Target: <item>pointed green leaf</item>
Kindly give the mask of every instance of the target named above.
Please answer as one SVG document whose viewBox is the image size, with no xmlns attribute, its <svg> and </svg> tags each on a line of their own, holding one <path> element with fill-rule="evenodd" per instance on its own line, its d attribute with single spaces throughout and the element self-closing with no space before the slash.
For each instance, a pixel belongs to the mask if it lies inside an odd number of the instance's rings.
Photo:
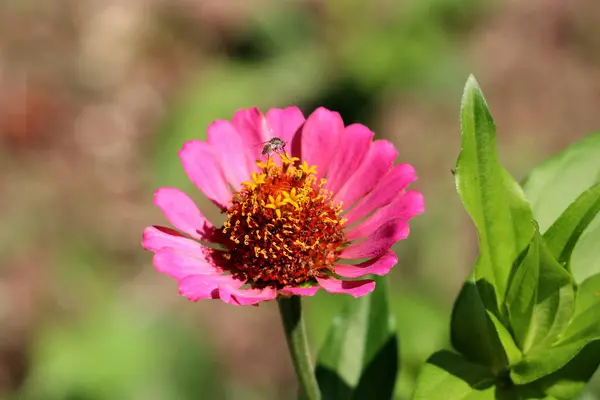
<svg viewBox="0 0 600 400">
<path fill-rule="evenodd" d="M 503 323 L 502 308 L 498 306 L 503 303 L 510 272 L 519 255 L 527 246 L 533 233 L 532 217 L 527 203 L 518 185 L 499 162 L 496 148 L 495 127 L 485 101 L 475 79 L 471 76 L 466 84 L 461 107 L 461 123 L 462 133 L 461 150 L 457 163 L 455 178 L 458 192 L 465 207 L 475 223 L 479 237 L 479 256 L 472 274 L 463 287 L 454 307 L 451 328 L 452 345 L 470 360 L 486 365 L 499 372 L 508 365 L 509 359 L 488 311 L 498 317 L 498 322 Z"/>
<path fill-rule="evenodd" d="M 498 159 L 494 124 L 486 103 L 474 77 L 472 75 L 466 84 L 461 107 L 461 123 L 462 133 L 461 150 L 458 160 L 455 174 L 457 189 L 463 203 L 474 222 L 478 231 L 480 253 L 475 269 L 476 282 L 482 279 L 490 283 L 495 290 L 496 304 L 502 304 L 506 290 L 508 278 L 514 261 L 529 243 L 533 231 L 531 211 L 517 183 L 503 168 Z"/>
<path fill-rule="evenodd" d="M 391 398 L 396 380 L 398 364 L 398 343 L 394 319 L 389 309 L 385 277 L 376 277 L 377 286 L 375 292 L 357 300 L 353 299 L 348 302 L 341 315 L 334 320 L 319 354 L 316 375 L 324 399 L 359 399 L 366 395 L 376 398 Z"/>
<path fill-rule="evenodd" d="M 458 354 L 443 350 L 432 355 L 423 368 L 418 378 L 413 400 L 427 400 L 439 398 L 443 393 L 443 398 L 449 400 L 494 400 L 494 375 L 483 366 L 469 362 L 465 358 Z"/>
<path fill-rule="evenodd" d="M 570 275 L 554 259 L 538 232 L 536 232 L 529 246 L 527 253 L 522 261 L 518 266 L 511 280 L 506 300 L 506 305 L 511 326 L 517 342 L 526 355 L 531 350 L 541 346 L 549 347 L 565 329 L 573 313 L 573 287 Z"/>
</svg>

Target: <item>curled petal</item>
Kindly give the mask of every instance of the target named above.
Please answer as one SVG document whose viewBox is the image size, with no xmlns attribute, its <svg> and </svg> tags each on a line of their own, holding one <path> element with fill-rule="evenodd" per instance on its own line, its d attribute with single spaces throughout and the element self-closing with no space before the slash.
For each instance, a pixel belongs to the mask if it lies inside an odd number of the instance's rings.
<svg viewBox="0 0 600 400">
<path fill-rule="evenodd" d="M 282 289 L 279 290 L 279 293 L 285 295 L 311 296 L 315 295 L 320 288 L 320 286 L 314 286 L 310 287 L 286 287 Z"/>
<path fill-rule="evenodd" d="M 356 226 L 347 229 L 346 238 L 352 241 L 370 235 L 378 229 L 378 228 L 387 221 L 399 218 L 408 221 L 408 220 L 424 211 L 424 202 L 422 194 L 416 191 L 408 191 L 395 199 L 393 202 L 379 209 L 373 214 Z"/>
<path fill-rule="evenodd" d="M 409 232 L 409 226 L 407 221 L 401 217 L 385 222 L 373 233 L 361 241 L 354 243 L 342 250 L 340 257 L 346 259 L 351 259 L 372 258 L 377 257 L 385 253 L 398 241 L 407 237 Z"/>
<path fill-rule="evenodd" d="M 175 188 L 163 187 L 156 191 L 154 197 L 154 204 L 160 208 L 165 216 L 174 227 L 194 238 L 200 240 L 205 240 L 214 235 L 214 227 L 204 216 L 193 201 L 185 193 L 180 190 Z"/>
<path fill-rule="evenodd" d="M 277 295 L 277 291 L 271 288 L 257 289 L 240 289 L 226 284 L 224 285 L 219 285 L 219 298 L 226 303 L 236 305 L 251 305 L 266 301 L 275 299 Z"/>
<path fill-rule="evenodd" d="M 372 280 L 345 281 L 332 278 L 324 278 L 326 279 L 317 278 L 319 285 L 324 288 L 327 292 L 341 294 L 349 294 L 356 298 L 363 296 L 373 291 L 375 287 L 375 282 Z"/>
<path fill-rule="evenodd" d="M 396 254 L 392 251 L 390 251 L 377 258 L 357 265 L 339 264 L 335 265 L 334 268 L 335 273 L 340 276 L 350 278 L 358 278 L 366 275 L 373 274 L 382 276 L 387 274 L 398 261 Z"/>
<path fill-rule="evenodd" d="M 228 275 L 208 276 L 210 275 L 189 275 L 180 280 L 179 281 L 179 293 L 192 301 L 197 301 L 201 299 L 219 299 L 219 285 L 225 285 L 232 288 L 238 288 L 242 286 L 244 282 L 235 279 Z"/>
<path fill-rule="evenodd" d="M 208 143 L 197 140 L 193 140 L 185 143 L 179 153 L 185 172 L 193 183 L 214 203 L 222 209 L 225 209 L 232 196 L 231 192 L 221 169 L 219 159 L 215 153 L 213 148 Z"/>
</svg>

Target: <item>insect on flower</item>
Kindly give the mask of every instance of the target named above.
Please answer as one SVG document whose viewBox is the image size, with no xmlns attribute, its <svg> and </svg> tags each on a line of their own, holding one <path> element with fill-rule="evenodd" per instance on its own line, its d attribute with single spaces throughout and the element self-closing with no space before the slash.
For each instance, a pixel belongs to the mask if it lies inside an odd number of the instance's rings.
<svg viewBox="0 0 600 400">
<path fill-rule="evenodd" d="M 263 143 L 263 147 L 261 151 L 262 156 L 263 155 L 269 155 L 269 156 L 273 153 L 277 153 L 284 152 L 285 150 L 286 143 L 281 139 L 277 137 L 274 137 L 269 140 Z"/>
</svg>

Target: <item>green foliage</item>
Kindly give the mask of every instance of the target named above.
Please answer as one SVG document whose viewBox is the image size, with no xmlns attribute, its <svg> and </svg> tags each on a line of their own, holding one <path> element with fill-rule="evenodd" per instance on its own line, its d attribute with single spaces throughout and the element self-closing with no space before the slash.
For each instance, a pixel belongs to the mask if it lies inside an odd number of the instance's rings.
<svg viewBox="0 0 600 400">
<path fill-rule="evenodd" d="M 92 399 L 132 399 L 140 397 L 148 399 L 192 398 L 198 387 L 215 398 L 223 397 L 223 389 L 218 379 L 218 370 L 211 365 L 208 349 L 198 346 L 197 333 L 178 326 L 163 316 L 157 315 L 145 315 L 132 307 L 123 307 L 124 299 L 118 299 L 114 292 L 112 301 L 109 296 L 103 304 L 88 310 L 88 314 L 79 320 L 66 324 L 54 324 L 45 328 L 39 342 L 35 346 L 31 372 L 18 399 L 31 400 L 52 400 L 81 398 Z"/>
<path fill-rule="evenodd" d="M 494 399 L 494 377 L 488 369 L 478 364 L 470 362 L 460 355 L 445 350 L 438 352 L 431 356 L 423 370 L 417 382 L 417 388 L 414 394 L 414 400 L 427 400 L 435 398 L 443 393 L 446 399 L 477 400 Z"/>
<path fill-rule="evenodd" d="M 596 224 L 600 210 L 600 188 L 597 170 L 598 148 L 593 157 L 590 150 L 599 144 L 598 135 L 585 139 L 538 167 L 529 175 L 524 192 L 499 162 L 495 142 L 495 127 L 482 94 L 474 78 L 470 77 L 466 86 L 461 108 L 462 146 L 455 174 L 458 192 L 477 229 L 480 253 L 473 270 L 463 287 L 454 305 L 451 326 L 452 345 L 460 354 L 439 352 L 430 358 L 418 381 L 414 399 L 431 398 L 433 393 L 445 392 L 448 399 L 570 399 L 577 395 L 600 363 L 600 353 L 596 352 L 600 338 L 600 279 L 597 252 L 600 234 Z M 589 245 L 579 246 L 586 237 Z M 539 225 L 544 228 L 545 234 L 540 234 Z M 591 267 L 580 260 L 591 261 Z M 591 247 L 591 237 L 597 245 Z M 590 174 L 589 167 L 597 169 Z M 568 179 L 565 170 L 572 173 Z M 533 202 L 528 202 L 523 193 Z"/>
<path fill-rule="evenodd" d="M 398 342 L 394 317 L 390 313 L 385 277 L 376 277 L 377 287 L 374 293 L 360 299 L 348 302 L 341 315 L 334 320 L 319 355 L 316 373 L 320 388 L 324 399 L 360 399 L 369 397 L 385 399 L 392 396 L 396 380 L 398 357 Z"/>
</svg>

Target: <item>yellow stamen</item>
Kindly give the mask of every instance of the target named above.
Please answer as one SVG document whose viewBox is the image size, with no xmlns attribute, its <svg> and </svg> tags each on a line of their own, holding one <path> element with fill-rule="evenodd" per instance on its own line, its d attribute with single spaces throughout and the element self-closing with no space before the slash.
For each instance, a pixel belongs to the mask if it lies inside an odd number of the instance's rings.
<svg viewBox="0 0 600 400">
<path fill-rule="evenodd" d="M 294 157 L 290 156 L 287 152 L 283 155 L 281 155 L 282 164 L 287 165 L 293 165 L 296 161 L 300 161 L 298 157 Z"/>
<path fill-rule="evenodd" d="M 305 159 L 302 164 L 302 165 L 299 166 L 299 169 L 306 175 L 316 174 L 316 166 L 313 165 L 311 166 L 310 167 Z"/>
</svg>

